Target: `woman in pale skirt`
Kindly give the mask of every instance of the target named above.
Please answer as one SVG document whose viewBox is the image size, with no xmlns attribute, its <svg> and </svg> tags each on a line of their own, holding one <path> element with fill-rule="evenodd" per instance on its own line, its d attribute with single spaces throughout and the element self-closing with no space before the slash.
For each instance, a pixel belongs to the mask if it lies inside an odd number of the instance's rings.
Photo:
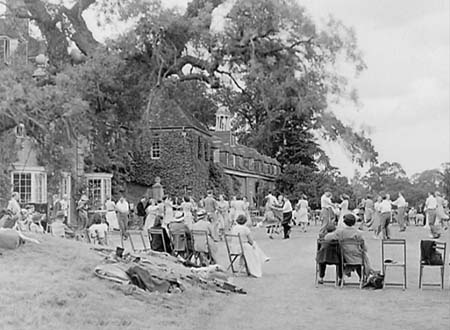
<svg viewBox="0 0 450 330">
<path fill-rule="evenodd" d="M 380 222 L 381 210 L 380 205 L 382 201 L 382 200 L 381 196 L 377 196 L 376 202 L 374 203 L 374 207 L 373 220 L 371 226 L 371 227 L 373 230 L 375 240 L 376 238 L 377 240 L 381 231 Z"/>
<path fill-rule="evenodd" d="M 248 220 L 245 216 L 241 214 L 237 217 L 235 226 L 231 230 L 231 235 L 239 235 L 241 239 L 243 247 L 243 253 L 245 257 L 245 261 L 244 261 L 241 257 L 240 263 L 242 267 L 245 267 L 245 262 L 247 263 L 248 271 L 251 276 L 258 277 L 262 277 L 262 265 L 270 260 L 265 254 L 259 247 L 254 240 L 251 234 L 250 228 L 246 224 Z M 231 253 L 240 253 L 240 248 L 239 241 L 234 237 L 231 243 Z"/>
<path fill-rule="evenodd" d="M 108 227 L 110 231 L 115 230 L 120 230 L 120 229 L 116 213 L 116 206 L 114 201 L 109 197 L 105 203 L 106 212 L 105 217 L 109 227 Z"/>
<path fill-rule="evenodd" d="M 158 206 L 155 199 L 154 200 L 153 198 L 149 200 L 149 204 L 146 209 L 146 216 L 144 225 L 143 230 L 144 234 L 147 235 L 149 229 L 154 225 L 155 219 L 158 214 Z"/>
<path fill-rule="evenodd" d="M 218 216 L 219 228 L 219 232 L 223 234 L 224 233 L 228 232 L 230 228 L 229 209 L 229 204 L 227 200 L 225 200 L 223 194 L 219 195 L 219 200 L 217 204 Z"/>
<path fill-rule="evenodd" d="M 345 194 L 342 194 L 340 197 L 342 202 L 341 203 L 339 207 L 340 209 L 339 215 L 338 224 L 339 227 L 343 227 L 344 225 L 343 219 L 345 215 L 351 213 L 348 208 L 349 202 L 349 196 Z"/>
<path fill-rule="evenodd" d="M 183 201 L 180 206 L 181 209 L 183 213 L 184 219 L 184 223 L 189 227 L 187 228 L 192 229 L 193 219 L 194 206 L 189 197 L 185 196 Z"/>
<path fill-rule="evenodd" d="M 301 226 L 301 230 L 306 233 L 306 228 L 308 221 L 308 203 L 306 195 L 303 194 L 298 202 L 296 206 L 296 210 L 294 215 L 295 219 L 295 223 L 296 222 Z"/>
</svg>

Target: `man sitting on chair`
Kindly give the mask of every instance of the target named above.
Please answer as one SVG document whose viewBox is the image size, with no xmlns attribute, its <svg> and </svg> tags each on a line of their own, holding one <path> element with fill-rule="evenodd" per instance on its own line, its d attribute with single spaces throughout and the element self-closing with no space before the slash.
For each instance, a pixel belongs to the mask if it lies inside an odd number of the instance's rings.
<svg viewBox="0 0 450 330">
<path fill-rule="evenodd" d="M 172 233 L 184 233 L 186 237 L 186 244 L 187 252 L 192 252 L 192 245 L 191 232 L 188 226 L 185 224 L 184 219 L 183 213 L 179 211 L 175 211 L 174 218 L 171 223 L 168 224 L 169 231 Z M 177 244 L 182 244 L 182 242 L 175 242 L 174 240 L 173 244 L 177 247 Z"/>
<path fill-rule="evenodd" d="M 217 252 L 218 248 L 216 243 L 218 239 L 215 235 L 212 224 L 208 218 L 207 220 L 207 215 L 206 211 L 202 209 L 197 212 L 197 221 L 192 226 L 192 231 L 207 231 L 207 236 L 208 242 L 210 249 L 210 253 L 213 264 L 217 264 Z M 206 242 L 199 240 L 194 239 L 194 250 L 197 251 L 205 249 Z"/>
<path fill-rule="evenodd" d="M 351 264 L 357 264 L 361 262 L 361 256 L 363 260 L 364 270 L 366 276 L 373 272 L 372 268 L 371 268 L 367 254 L 367 248 L 360 230 L 356 229 L 354 226 L 356 222 L 356 217 L 352 214 L 346 214 L 343 221 L 345 226 L 337 228 L 334 232 L 331 232 L 325 235 L 324 240 L 328 241 L 337 240 L 340 242 L 343 241 L 353 240 L 360 243 L 360 246 L 348 245 L 344 245 L 343 252 L 346 263 Z M 357 273 L 361 278 L 360 268 L 356 268 Z M 349 275 L 352 269 L 347 270 L 343 270 Z"/>
</svg>

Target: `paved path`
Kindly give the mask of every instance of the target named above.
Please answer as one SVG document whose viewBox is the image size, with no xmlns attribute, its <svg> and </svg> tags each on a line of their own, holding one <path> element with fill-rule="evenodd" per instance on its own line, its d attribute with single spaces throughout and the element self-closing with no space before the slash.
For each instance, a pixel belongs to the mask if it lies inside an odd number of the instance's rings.
<svg viewBox="0 0 450 330">
<path fill-rule="evenodd" d="M 446 290 L 430 289 L 420 291 L 417 284 L 419 241 L 427 237 L 424 228 L 410 227 L 406 233 L 399 233 L 397 228 L 393 228 L 394 237 L 407 237 L 408 288 L 405 292 L 398 288 L 388 288 L 384 290 L 361 290 L 355 287 L 336 288 L 331 285 L 314 288 L 314 262 L 316 238 L 318 227 L 302 234 L 296 228 L 290 240 L 270 240 L 266 238 L 262 229 L 257 229 L 255 233 L 260 246 L 272 259 L 265 265 L 263 277 L 259 279 L 240 277 L 235 278 L 235 282 L 248 290 L 248 295 L 232 295 L 224 300 L 214 313 L 205 320 L 205 329 L 227 330 L 232 329 L 317 329 L 397 329 L 401 330 L 418 329 L 449 329 L 450 319 L 450 301 L 449 280 L 450 270 L 447 264 L 446 275 Z M 370 233 L 365 232 L 366 240 L 369 247 L 369 255 L 375 268 L 380 270 L 380 241 L 372 238 Z M 328 268 L 327 277 L 334 277 L 334 268 Z M 400 280 L 400 274 L 391 273 L 390 278 Z M 437 271 L 426 278 L 437 279 Z M 447 231 L 443 238 L 449 244 L 449 235 Z"/>
</svg>

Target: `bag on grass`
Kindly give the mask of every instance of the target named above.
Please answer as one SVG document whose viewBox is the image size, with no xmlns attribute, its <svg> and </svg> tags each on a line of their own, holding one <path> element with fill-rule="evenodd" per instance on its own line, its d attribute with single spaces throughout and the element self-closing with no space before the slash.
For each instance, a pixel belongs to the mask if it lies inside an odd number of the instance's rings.
<svg viewBox="0 0 450 330">
<path fill-rule="evenodd" d="M 363 288 L 380 289 L 384 288 L 383 287 L 384 281 L 384 274 L 382 274 L 379 272 L 374 272 L 374 273 L 369 275 L 366 282 L 363 286 Z"/>
</svg>

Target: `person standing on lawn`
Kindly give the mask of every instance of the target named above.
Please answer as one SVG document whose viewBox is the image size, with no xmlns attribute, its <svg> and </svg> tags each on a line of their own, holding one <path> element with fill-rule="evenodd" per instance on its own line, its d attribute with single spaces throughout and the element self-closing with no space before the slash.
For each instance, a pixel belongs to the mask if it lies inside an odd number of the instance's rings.
<svg viewBox="0 0 450 330">
<path fill-rule="evenodd" d="M 290 224 L 292 220 L 292 215 L 293 210 L 292 205 L 288 198 L 282 195 L 280 195 L 278 199 L 282 201 L 282 203 L 281 207 L 275 206 L 272 207 L 282 212 L 282 219 L 281 224 L 283 228 L 284 235 L 284 239 L 288 239 L 290 238 L 290 234 L 291 228 Z"/>
<path fill-rule="evenodd" d="M 390 239 L 390 229 L 389 227 L 391 219 L 392 205 L 389 194 L 385 194 L 382 201 L 379 206 L 380 210 L 380 227 L 383 239 Z"/>
<path fill-rule="evenodd" d="M 397 200 L 391 203 L 397 207 L 397 221 L 399 225 L 400 229 L 399 231 L 402 232 L 406 230 L 405 219 L 405 212 L 407 205 L 406 201 L 401 192 L 400 193 L 399 191 Z"/>
<path fill-rule="evenodd" d="M 436 239 L 440 237 L 440 234 L 436 225 L 435 226 L 436 218 L 436 213 L 437 205 L 438 207 L 437 201 L 433 193 L 429 192 L 425 204 L 426 220 L 429 225 L 431 237 Z"/>
<path fill-rule="evenodd" d="M 127 236 L 128 224 L 128 218 L 130 210 L 129 204 L 125 198 L 122 194 L 119 200 L 116 204 L 117 217 L 122 236 L 126 239 L 128 235 Z"/>
</svg>

